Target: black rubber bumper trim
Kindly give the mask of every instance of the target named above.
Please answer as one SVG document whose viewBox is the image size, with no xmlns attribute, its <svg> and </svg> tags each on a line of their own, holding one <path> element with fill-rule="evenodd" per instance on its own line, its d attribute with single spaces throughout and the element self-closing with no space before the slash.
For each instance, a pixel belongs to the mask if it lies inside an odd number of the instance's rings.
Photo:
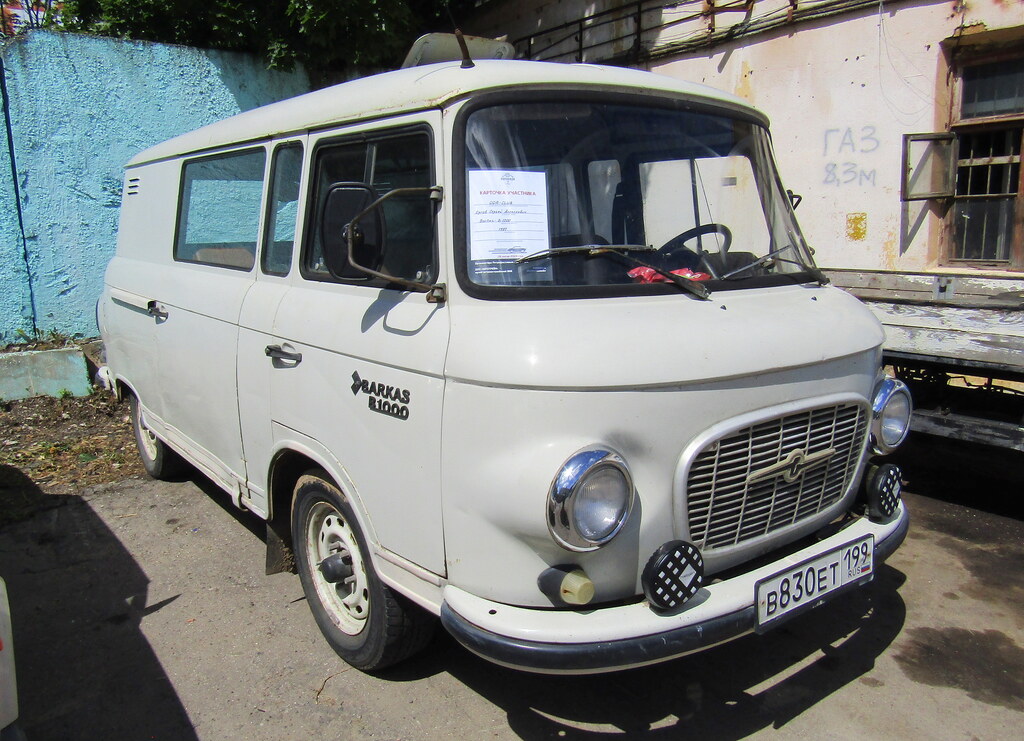
<svg viewBox="0 0 1024 741">
<path fill-rule="evenodd" d="M 500 635 L 476 626 L 457 613 L 446 603 L 442 603 L 440 613 L 441 621 L 447 631 L 460 643 L 472 652 L 500 664 L 527 670 L 556 673 L 591 672 L 629 667 L 668 659 L 696 651 L 737 637 L 753 630 L 756 625 L 756 610 L 753 606 L 697 624 L 685 626 L 660 633 L 619 640 L 588 643 L 552 643 L 531 641 Z M 897 530 L 875 545 L 875 560 L 880 563 L 890 556 L 905 539 L 909 526 L 909 516 L 905 516 Z"/>
<path fill-rule="evenodd" d="M 905 508 L 906 504 L 903 504 L 904 510 L 904 515 L 899 525 L 895 531 L 882 541 L 876 543 L 874 555 L 874 560 L 880 563 L 884 562 L 904 541 L 909 530 L 910 520 L 909 514 Z"/>
<path fill-rule="evenodd" d="M 441 621 L 445 628 L 466 648 L 497 663 L 522 669 L 546 672 L 580 672 L 609 670 L 663 660 L 688 653 L 738 636 L 753 629 L 756 619 L 754 606 L 704 622 L 656 634 L 620 640 L 589 643 L 542 643 L 502 636 L 480 628 L 467 621 L 443 602 L 441 608 Z"/>
</svg>

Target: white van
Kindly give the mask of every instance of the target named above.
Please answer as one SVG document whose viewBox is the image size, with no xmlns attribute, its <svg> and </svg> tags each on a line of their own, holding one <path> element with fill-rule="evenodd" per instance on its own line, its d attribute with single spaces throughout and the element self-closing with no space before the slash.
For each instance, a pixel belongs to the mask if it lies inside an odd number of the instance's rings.
<svg viewBox="0 0 1024 741">
<path fill-rule="evenodd" d="M 512 61 L 432 64 L 361 79 L 239 115 L 152 147 L 127 164 L 118 248 L 108 270 L 99 315 L 112 387 L 131 400 L 140 453 L 151 476 L 172 477 L 185 459 L 226 490 L 236 505 L 268 521 L 268 571 L 296 568 L 318 625 L 341 658 L 367 671 L 399 661 L 426 644 L 436 617 L 468 649 L 499 664 L 542 672 L 597 672 L 654 663 L 773 626 L 867 580 L 904 539 L 908 522 L 895 465 L 869 466 L 870 454 L 891 452 L 907 435 L 911 404 L 904 386 L 880 375 L 881 326 L 856 299 L 827 285 L 799 231 L 771 155 L 766 118 L 736 97 L 637 70 Z"/>
</svg>

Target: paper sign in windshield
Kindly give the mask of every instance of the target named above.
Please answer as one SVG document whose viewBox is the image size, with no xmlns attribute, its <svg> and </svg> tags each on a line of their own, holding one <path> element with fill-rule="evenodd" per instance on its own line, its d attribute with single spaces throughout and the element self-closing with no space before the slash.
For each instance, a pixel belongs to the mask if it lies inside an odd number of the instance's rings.
<svg viewBox="0 0 1024 741">
<path fill-rule="evenodd" d="M 545 172 L 534 172 L 499 170 L 469 170 L 470 256 L 473 261 L 493 261 L 514 260 L 549 248 L 546 176 Z"/>
</svg>

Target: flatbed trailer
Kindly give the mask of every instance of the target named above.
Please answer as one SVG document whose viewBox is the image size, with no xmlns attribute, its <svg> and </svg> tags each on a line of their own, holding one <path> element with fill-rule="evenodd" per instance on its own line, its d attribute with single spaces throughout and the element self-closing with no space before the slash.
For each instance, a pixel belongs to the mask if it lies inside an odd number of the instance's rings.
<svg viewBox="0 0 1024 741">
<path fill-rule="evenodd" d="M 916 403 L 911 429 L 921 432 L 1024 451 L 1024 277 L 954 272 L 898 272 L 877 270 L 833 269 L 825 271 L 833 283 L 863 300 L 885 327 L 884 360 L 911 389 Z"/>
</svg>

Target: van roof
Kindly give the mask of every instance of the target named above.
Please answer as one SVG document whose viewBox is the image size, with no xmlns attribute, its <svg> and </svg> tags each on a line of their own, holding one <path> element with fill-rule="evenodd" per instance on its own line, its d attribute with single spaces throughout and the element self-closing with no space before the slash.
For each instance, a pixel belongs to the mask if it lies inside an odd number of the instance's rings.
<svg viewBox="0 0 1024 741">
<path fill-rule="evenodd" d="M 740 98 L 703 85 L 685 82 L 666 76 L 632 69 L 592 65 L 518 61 L 481 60 L 465 70 L 458 62 L 448 62 L 393 71 L 354 80 L 247 111 L 170 139 L 145 150 L 129 161 L 127 167 L 244 142 L 264 140 L 280 135 L 305 131 L 342 123 L 439 107 L 472 93 L 521 87 L 525 85 L 567 89 L 582 88 L 637 92 L 657 91 L 674 97 L 712 101 L 757 117 L 767 123 L 766 117 Z"/>
</svg>

